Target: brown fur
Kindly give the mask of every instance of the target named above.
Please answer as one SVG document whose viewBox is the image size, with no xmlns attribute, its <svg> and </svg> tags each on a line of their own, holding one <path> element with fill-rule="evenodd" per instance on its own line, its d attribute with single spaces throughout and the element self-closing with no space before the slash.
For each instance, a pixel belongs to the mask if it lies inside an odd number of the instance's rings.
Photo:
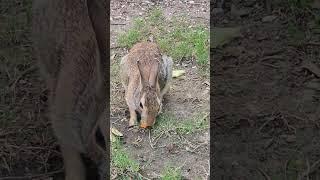
<svg viewBox="0 0 320 180">
<path fill-rule="evenodd" d="M 160 50 L 156 44 L 151 42 L 142 42 L 137 44 L 133 46 L 128 55 L 127 55 L 122 59 L 120 72 L 123 86 L 124 86 L 126 93 L 126 101 L 129 108 L 130 114 L 129 126 L 137 125 L 137 116 L 136 111 L 141 114 L 141 127 L 146 127 L 151 126 L 154 124 L 156 116 L 158 115 L 161 109 L 161 103 L 163 94 L 165 94 L 168 89 L 163 87 L 170 83 L 171 79 L 168 79 L 161 74 L 161 69 L 165 66 Z M 170 67 L 168 66 L 165 70 L 171 75 L 172 61 Z M 143 107 L 141 109 L 140 104 L 141 103 Z"/>
<path fill-rule="evenodd" d="M 64 160 L 66 177 L 67 180 L 82 180 L 86 179 L 86 167 L 83 161 L 81 154 L 86 154 L 94 161 L 96 166 L 105 161 L 105 147 L 98 146 L 95 134 L 99 130 L 105 133 L 106 125 L 103 121 L 103 113 L 106 107 L 106 74 L 105 70 L 106 60 L 106 5 L 107 1 L 101 0 L 35 0 L 33 5 L 33 34 L 35 55 L 38 60 L 40 69 L 50 91 L 49 104 L 49 117 L 52 122 L 54 132 L 58 139 Z M 105 141 L 108 136 L 104 135 Z"/>
</svg>

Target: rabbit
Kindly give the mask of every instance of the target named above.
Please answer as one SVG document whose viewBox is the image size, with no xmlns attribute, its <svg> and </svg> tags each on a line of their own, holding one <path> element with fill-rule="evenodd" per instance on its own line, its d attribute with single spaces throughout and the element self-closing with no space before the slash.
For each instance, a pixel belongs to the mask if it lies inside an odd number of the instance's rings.
<svg viewBox="0 0 320 180">
<path fill-rule="evenodd" d="M 146 128 L 151 127 L 155 124 L 157 115 L 159 115 L 162 109 L 162 104 L 163 96 L 169 91 L 172 80 L 172 69 L 173 63 L 171 58 L 165 55 L 162 55 L 157 44 L 153 42 L 141 42 L 136 44 L 130 49 L 129 53 L 122 58 L 120 64 L 120 77 L 122 85 L 125 90 L 125 96 L 126 102 L 129 108 L 130 116 L 128 127 L 132 127 L 138 125 L 137 117 L 137 113 L 141 114 L 140 128 Z"/>
<path fill-rule="evenodd" d="M 33 5 L 33 14 L 32 37 L 35 57 L 38 61 L 40 73 L 43 77 L 50 92 L 48 100 L 49 111 L 48 117 L 51 122 L 54 134 L 57 138 L 63 158 L 65 170 L 65 180 L 72 180 L 99 179 L 105 179 L 109 169 L 106 168 L 106 144 L 108 137 L 106 132 L 108 123 L 105 119 L 107 111 L 106 106 L 106 99 L 108 90 L 106 85 L 107 75 L 106 68 L 107 58 L 106 29 L 108 21 L 106 14 L 106 6 L 109 2 L 105 0 L 71 0 L 67 1 L 61 0 L 34 0 Z M 85 158 L 90 159 L 93 166 L 94 172 L 89 173 L 89 166 L 84 162 Z"/>
</svg>

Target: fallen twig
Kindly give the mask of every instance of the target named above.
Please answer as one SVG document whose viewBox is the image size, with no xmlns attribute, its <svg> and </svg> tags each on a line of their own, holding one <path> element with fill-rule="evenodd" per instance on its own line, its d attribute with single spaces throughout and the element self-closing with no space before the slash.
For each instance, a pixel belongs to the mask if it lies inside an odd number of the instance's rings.
<svg viewBox="0 0 320 180">
<path fill-rule="evenodd" d="M 274 68 L 279 69 L 281 67 L 267 63 L 262 63 L 262 65 Z"/>
<path fill-rule="evenodd" d="M 206 20 L 210 20 L 208 18 L 199 16 L 194 16 L 193 18 L 203 19 Z"/>
<path fill-rule="evenodd" d="M 154 149 L 154 148 L 151 138 L 151 130 L 149 130 L 149 143 L 151 148 Z"/>
<path fill-rule="evenodd" d="M 165 132 L 166 131 L 162 131 L 163 132 L 152 141 L 154 142 L 153 145 L 154 147 L 156 145 L 158 141 L 162 136 Z"/>
<path fill-rule="evenodd" d="M 289 161 L 287 159 L 285 163 L 284 172 L 285 180 L 287 180 L 287 170 Z"/>
<path fill-rule="evenodd" d="M 110 47 L 110 49 L 114 49 L 123 48 L 120 46 L 114 46 Z"/>
<path fill-rule="evenodd" d="M 196 146 L 192 144 L 189 140 L 184 137 L 180 135 L 179 137 L 180 137 L 186 141 L 189 145 L 191 147 L 194 149 L 196 148 Z"/>
<path fill-rule="evenodd" d="M 260 62 L 272 59 L 284 60 L 285 58 L 282 56 L 276 55 L 272 55 L 274 56 L 267 56 L 260 59 Z"/>
<path fill-rule="evenodd" d="M 258 132 L 262 132 L 261 131 L 267 124 L 275 119 L 273 116 L 272 118 L 271 118 L 265 122 L 261 125 Z"/>
<path fill-rule="evenodd" d="M 271 180 L 271 179 L 262 169 L 258 168 L 258 169 L 263 176 L 264 176 L 266 180 Z"/>
<path fill-rule="evenodd" d="M 209 173 L 205 168 L 204 166 L 201 166 L 203 169 L 205 173 L 205 176 L 208 177 L 209 177 L 210 174 Z"/>
<path fill-rule="evenodd" d="M 320 46 L 320 43 L 318 42 L 308 42 L 304 44 L 307 45 L 311 45 L 316 46 Z"/>
<path fill-rule="evenodd" d="M 309 119 L 305 119 L 296 115 L 293 114 L 285 111 L 281 111 L 281 113 L 283 113 L 288 116 L 292 117 L 298 120 L 304 121 L 305 122 L 309 121 Z"/>
<path fill-rule="evenodd" d="M 306 159 L 307 166 L 307 170 L 308 171 L 306 172 L 310 172 L 310 163 L 308 159 Z M 308 174 L 308 175 L 305 176 L 307 176 L 307 180 L 309 180 L 309 175 L 309 173 Z"/>
<path fill-rule="evenodd" d="M 201 143 L 192 149 L 186 150 L 193 153 L 195 153 L 198 148 L 202 146 L 208 144 L 206 143 Z"/>
<path fill-rule="evenodd" d="M 302 68 L 303 68 L 307 69 L 319 78 L 320 78 L 320 68 L 315 64 L 309 61 L 305 61 L 304 63 L 303 61 Z"/>
<path fill-rule="evenodd" d="M 111 25 L 126 25 L 126 23 L 111 23 Z"/>
<path fill-rule="evenodd" d="M 144 176 L 140 173 L 138 171 L 138 176 L 139 174 L 140 178 L 146 179 L 144 180 L 151 180 L 151 179 Z"/>
</svg>

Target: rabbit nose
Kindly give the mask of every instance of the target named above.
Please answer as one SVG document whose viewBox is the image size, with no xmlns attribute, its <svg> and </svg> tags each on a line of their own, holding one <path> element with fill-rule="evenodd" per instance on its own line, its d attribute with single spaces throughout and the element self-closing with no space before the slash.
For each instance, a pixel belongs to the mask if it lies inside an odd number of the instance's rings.
<svg viewBox="0 0 320 180">
<path fill-rule="evenodd" d="M 152 118 L 148 117 L 147 120 L 148 121 L 141 121 L 140 127 L 142 128 L 146 128 L 151 127 L 155 124 L 155 118 L 151 117 Z"/>
<path fill-rule="evenodd" d="M 140 127 L 145 129 L 146 128 L 148 127 L 147 123 L 142 123 L 141 122 Z"/>
</svg>

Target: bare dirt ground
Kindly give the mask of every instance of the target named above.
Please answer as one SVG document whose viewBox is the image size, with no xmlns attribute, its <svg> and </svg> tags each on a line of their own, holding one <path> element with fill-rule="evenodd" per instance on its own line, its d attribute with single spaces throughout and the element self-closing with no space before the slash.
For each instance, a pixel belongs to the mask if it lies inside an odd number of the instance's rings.
<svg viewBox="0 0 320 180">
<path fill-rule="evenodd" d="M 213 67 L 215 87 L 214 106 L 215 117 L 214 126 L 214 142 L 215 150 L 214 179 L 262 179 L 282 180 L 296 179 L 304 174 L 304 179 L 320 179 L 319 163 L 320 153 L 319 114 L 320 110 L 319 52 L 319 35 L 312 31 L 305 25 L 312 19 L 309 11 L 294 17 L 306 35 L 299 44 L 290 37 L 288 6 L 272 4 L 273 13 L 268 12 L 261 1 L 246 1 L 234 0 L 232 3 L 237 9 L 242 11 L 241 16 L 232 14 L 231 1 L 227 1 L 224 14 L 214 16 L 213 21 L 216 27 L 241 27 L 242 36 L 222 48 L 214 49 L 212 53 L 214 58 Z M 262 18 L 270 15 L 277 17 L 271 21 Z M 311 10 L 315 13 L 319 12 Z"/>
<path fill-rule="evenodd" d="M 171 165 L 175 167 L 181 167 L 182 176 L 186 179 L 206 179 L 209 172 L 209 129 L 184 136 L 180 136 L 172 132 L 166 132 L 155 142 L 151 143 L 149 140 L 154 138 L 151 130 L 151 136 L 149 136 L 149 131 L 135 131 L 127 129 L 128 117 L 127 106 L 124 97 L 124 90 L 122 87 L 117 73 L 112 77 L 111 116 L 112 125 L 124 133 L 124 139 L 126 151 L 137 161 L 139 162 L 142 168 L 141 173 L 144 176 L 150 178 L 159 178 L 161 173 L 166 166 Z M 127 54 L 127 50 L 118 48 L 116 43 L 117 35 L 130 27 L 133 18 L 138 17 L 143 17 L 148 10 L 156 6 L 160 7 L 163 11 L 166 18 L 171 18 L 171 15 L 181 15 L 186 14 L 190 23 L 201 23 L 209 26 L 209 1 L 199 0 L 201 1 L 180 1 L 176 0 L 172 1 L 117 1 L 113 0 L 111 4 L 111 55 L 115 54 L 114 59 L 111 63 L 114 65 L 120 62 L 120 58 Z M 169 93 L 165 96 L 164 105 L 164 114 L 170 114 L 177 118 L 180 122 L 188 118 L 198 115 L 200 113 L 204 114 L 203 118 L 209 119 L 209 80 L 200 76 L 194 62 L 188 61 L 181 64 L 175 64 L 175 69 L 183 69 L 187 72 L 182 78 L 174 79 L 172 87 Z M 158 129 L 156 124 L 154 130 Z M 194 148 L 194 152 L 189 150 Z"/>
</svg>

